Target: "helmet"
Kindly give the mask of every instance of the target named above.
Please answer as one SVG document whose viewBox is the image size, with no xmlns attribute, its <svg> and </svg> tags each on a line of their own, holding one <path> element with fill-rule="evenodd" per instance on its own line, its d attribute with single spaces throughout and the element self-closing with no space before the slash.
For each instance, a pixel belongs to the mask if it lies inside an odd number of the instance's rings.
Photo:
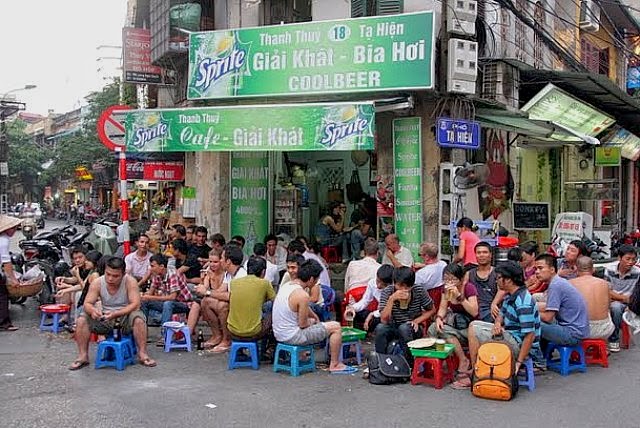
<svg viewBox="0 0 640 428">
<path fill-rule="evenodd" d="M 25 262 L 23 255 L 19 253 L 15 253 L 17 254 L 11 254 L 11 260 L 12 264 L 19 266 L 23 266 Z"/>
<path fill-rule="evenodd" d="M 59 261 L 54 264 L 53 269 L 54 277 L 66 276 L 69 274 L 70 268 L 70 266 L 65 262 L 63 261 Z"/>
</svg>

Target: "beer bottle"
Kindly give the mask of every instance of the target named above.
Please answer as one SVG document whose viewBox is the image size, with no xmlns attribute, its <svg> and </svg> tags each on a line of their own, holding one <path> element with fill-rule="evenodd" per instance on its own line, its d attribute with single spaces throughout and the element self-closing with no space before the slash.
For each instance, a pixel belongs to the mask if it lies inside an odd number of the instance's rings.
<svg viewBox="0 0 640 428">
<path fill-rule="evenodd" d="M 114 327 L 113 332 L 114 341 L 117 342 L 121 341 L 121 325 L 120 320 L 116 320 Z"/>
<path fill-rule="evenodd" d="M 201 329 L 198 331 L 197 340 L 197 350 L 204 350 L 204 337 L 203 332 Z"/>
</svg>

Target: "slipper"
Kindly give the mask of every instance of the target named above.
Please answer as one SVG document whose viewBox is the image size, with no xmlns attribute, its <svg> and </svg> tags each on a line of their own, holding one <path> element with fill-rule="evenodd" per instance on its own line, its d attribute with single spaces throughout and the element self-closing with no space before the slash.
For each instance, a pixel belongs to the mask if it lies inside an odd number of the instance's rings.
<svg viewBox="0 0 640 428">
<path fill-rule="evenodd" d="M 222 340 L 215 342 L 208 341 L 204 342 L 205 343 L 203 345 L 205 349 L 210 349 L 216 347 L 221 341 Z"/>
<path fill-rule="evenodd" d="M 156 367 L 157 363 L 153 360 L 151 358 L 147 357 L 147 358 L 139 360 L 139 364 L 140 364 L 146 367 Z"/>
<path fill-rule="evenodd" d="M 338 370 L 330 371 L 331 374 L 338 375 L 347 375 L 356 373 L 358 370 L 358 368 L 353 366 L 346 366 L 343 370 Z"/>
<path fill-rule="evenodd" d="M 72 364 L 68 369 L 72 371 L 80 370 L 81 369 L 89 365 L 90 363 L 89 361 L 75 360 Z"/>
<path fill-rule="evenodd" d="M 11 325 L 6 325 L 8 326 L 4 326 L 0 327 L 0 331 L 13 332 L 18 330 L 19 328 L 15 326 Z"/>
<path fill-rule="evenodd" d="M 221 344 L 217 345 L 211 350 L 211 352 L 216 353 L 222 353 L 226 352 L 230 350 L 230 346 L 224 345 L 219 345 Z"/>
<path fill-rule="evenodd" d="M 451 388 L 458 390 L 465 390 L 470 388 L 471 386 L 471 380 L 468 378 L 463 378 L 465 379 L 461 379 L 457 380 L 451 384 Z"/>
</svg>

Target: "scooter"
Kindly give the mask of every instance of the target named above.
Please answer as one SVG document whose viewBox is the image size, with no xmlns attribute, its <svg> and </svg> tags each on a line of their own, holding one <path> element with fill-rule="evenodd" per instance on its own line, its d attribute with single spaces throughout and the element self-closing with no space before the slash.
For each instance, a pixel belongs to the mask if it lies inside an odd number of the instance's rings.
<svg viewBox="0 0 640 428">
<path fill-rule="evenodd" d="M 35 233 L 37 229 L 37 225 L 33 213 L 25 213 L 22 222 L 21 228 L 23 236 L 28 240 L 33 239 Z"/>
</svg>

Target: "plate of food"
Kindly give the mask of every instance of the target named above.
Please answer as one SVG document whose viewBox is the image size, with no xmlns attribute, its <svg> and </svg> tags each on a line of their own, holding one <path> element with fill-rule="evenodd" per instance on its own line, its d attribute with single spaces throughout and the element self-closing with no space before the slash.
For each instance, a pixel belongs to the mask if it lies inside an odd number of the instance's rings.
<svg viewBox="0 0 640 428">
<path fill-rule="evenodd" d="M 436 342 L 436 338 L 421 338 L 408 342 L 407 345 L 410 348 L 419 349 L 423 349 L 430 348 L 434 346 Z"/>
</svg>

